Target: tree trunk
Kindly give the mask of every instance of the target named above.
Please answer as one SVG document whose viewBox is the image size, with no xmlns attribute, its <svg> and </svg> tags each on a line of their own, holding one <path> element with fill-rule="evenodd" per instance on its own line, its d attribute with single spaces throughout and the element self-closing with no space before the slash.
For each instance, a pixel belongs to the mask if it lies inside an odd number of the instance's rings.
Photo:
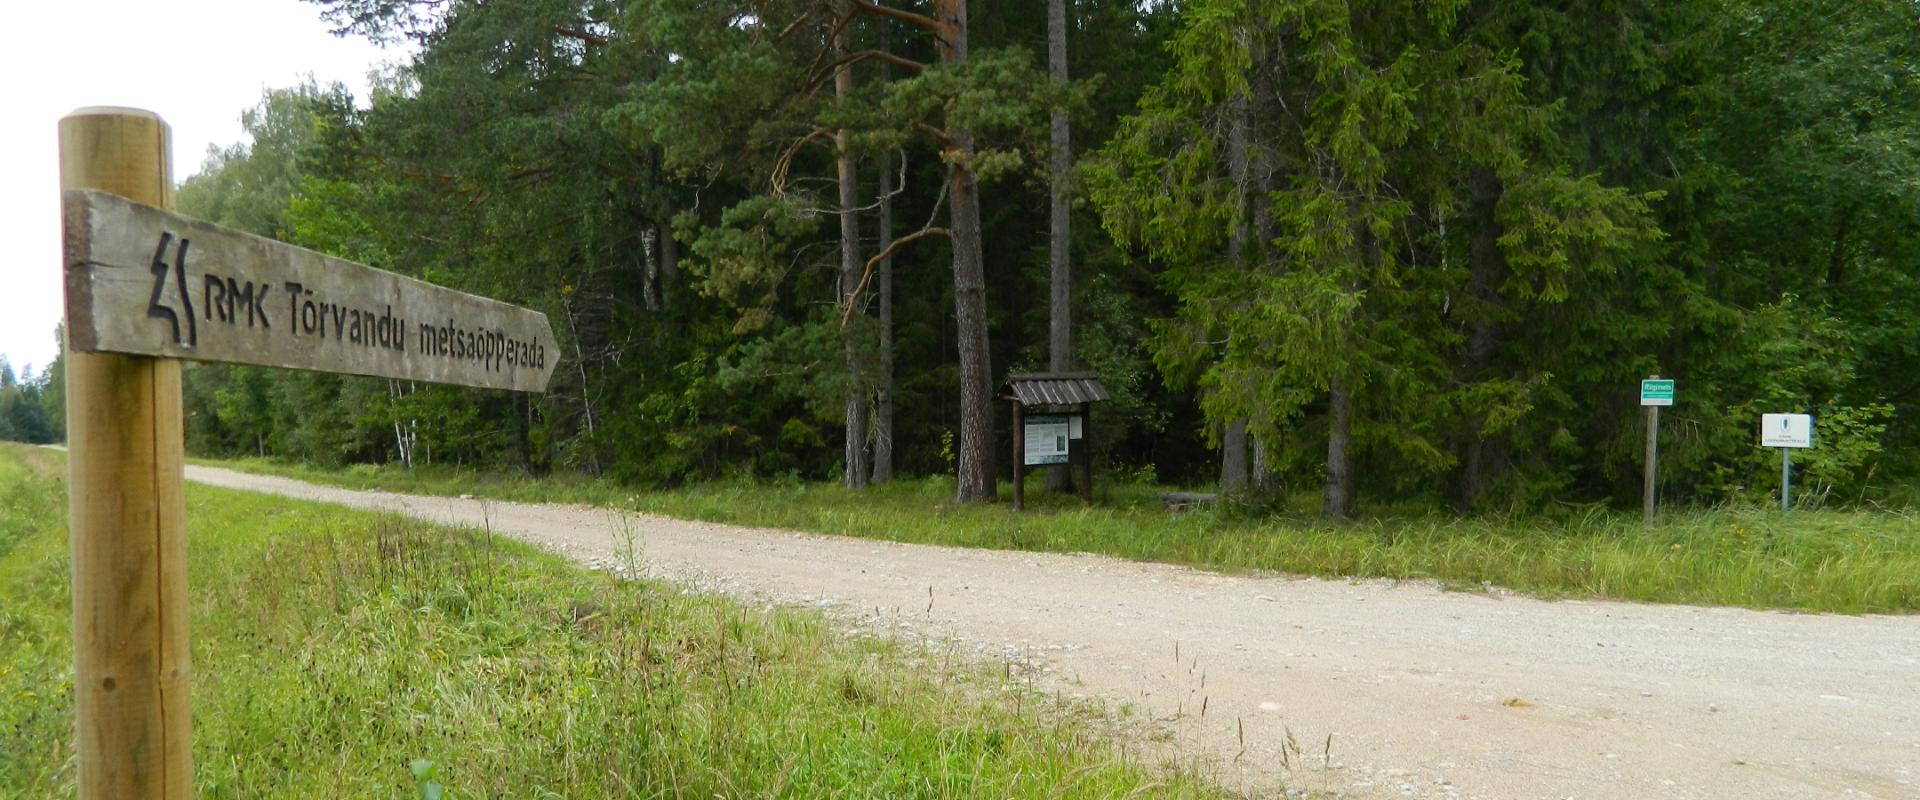
<svg viewBox="0 0 1920 800">
<path fill-rule="evenodd" d="M 872 468 L 872 483 L 884 483 L 894 478 L 893 436 L 895 379 L 894 375 L 893 260 L 890 254 L 877 265 L 878 324 L 878 357 L 874 404 Z M 890 157 L 878 170 L 877 252 L 887 252 L 893 243 L 893 163 Z M 880 25 L 880 50 L 890 51 L 890 26 Z M 883 60 L 880 65 L 882 83 L 891 81 L 891 67 Z M 883 6 L 886 0 L 877 0 Z"/>
<path fill-rule="evenodd" d="M 645 229 L 641 235 L 643 255 L 640 271 L 643 307 L 650 312 L 657 312 L 661 309 L 658 281 L 660 270 L 658 269 L 660 250 L 656 229 Z"/>
<path fill-rule="evenodd" d="M 413 449 L 414 437 L 408 426 L 403 424 L 397 412 L 398 401 L 405 396 L 401 391 L 397 380 L 390 379 L 388 383 L 389 395 L 391 399 L 390 408 L 397 413 L 392 413 L 392 422 L 398 458 L 404 468 L 409 470 L 413 469 Z"/>
<path fill-rule="evenodd" d="M 672 222 L 673 210 L 669 206 L 655 225 L 659 264 L 659 299 L 662 308 L 670 308 L 672 304 L 672 293 L 679 279 L 679 256 L 676 242 L 673 235 Z"/>
<path fill-rule="evenodd" d="M 580 384 L 580 399 L 582 407 L 584 427 L 590 454 L 588 465 L 591 474 L 595 476 L 602 474 L 603 466 L 600 459 L 600 446 L 597 440 L 595 414 L 590 388 L 583 347 L 581 343 L 578 323 L 570 302 L 563 302 L 563 309 L 567 317 L 568 328 L 575 351 L 576 368 Z"/>
<path fill-rule="evenodd" d="M 879 323 L 878 338 L 878 356 L 873 427 L 872 483 L 884 483 L 893 480 L 894 361 L 893 318 L 893 271 L 892 256 L 887 256 L 876 267 Z M 884 253 L 893 243 L 892 164 L 886 164 L 879 171 L 878 239 L 876 247 Z"/>
<path fill-rule="evenodd" d="M 1069 180 L 1072 163 L 1069 118 L 1065 109 L 1054 111 L 1051 118 L 1050 165 L 1050 279 L 1049 370 L 1063 372 L 1072 370 L 1070 228 Z M 1066 0 L 1048 0 L 1048 45 L 1050 78 L 1063 86 L 1069 82 L 1066 42 L 1067 33 Z"/>
<path fill-rule="evenodd" d="M 1272 454 L 1264 439 L 1257 437 L 1250 437 L 1252 445 L 1252 452 L 1249 482 L 1249 491 L 1258 497 L 1273 497 L 1279 493 L 1278 475 L 1272 462 Z"/>
<path fill-rule="evenodd" d="M 1351 422 L 1354 400 L 1346 375 L 1335 375 L 1330 382 L 1329 421 L 1326 483 L 1324 489 L 1323 518 L 1330 520 L 1344 520 L 1352 513 L 1354 490 L 1354 479 L 1351 461 Z"/>
<path fill-rule="evenodd" d="M 1829 262 L 1825 279 L 1826 285 L 1830 287 L 1839 285 L 1845 277 L 1851 223 L 1854 215 L 1854 209 L 1850 207 L 1841 214 L 1830 248 Z"/>
<path fill-rule="evenodd" d="M 1248 123 L 1249 101 L 1244 95 L 1228 101 L 1229 126 L 1228 143 L 1229 174 L 1233 185 L 1233 192 L 1239 207 L 1229 230 L 1227 253 L 1228 269 L 1244 270 L 1248 228 L 1243 217 L 1246 210 L 1247 182 L 1249 170 Z M 1247 420 L 1242 417 L 1229 422 L 1222 436 L 1222 456 L 1219 491 L 1228 494 L 1244 493 L 1249 489 Z"/>
<path fill-rule="evenodd" d="M 510 395 L 508 402 L 511 417 L 513 421 L 510 433 L 512 440 L 511 446 L 513 462 L 513 466 L 530 474 L 533 470 L 531 454 L 530 415 L 522 412 L 527 406 L 529 394 L 516 392 Z"/>
<path fill-rule="evenodd" d="M 1052 113 L 1051 126 L 1049 191 L 1050 195 L 1050 272 L 1049 369 L 1054 372 L 1066 372 L 1072 369 L 1072 346 L 1069 176 L 1072 164 L 1069 116 L 1063 108 Z M 1067 35 L 1066 0 L 1048 0 L 1048 54 L 1050 78 L 1063 86 L 1069 82 L 1066 41 Z M 1046 473 L 1046 488 L 1056 492 L 1072 491 L 1071 466 L 1063 464 L 1050 466 Z"/>
<path fill-rule="evenodd" d="M 1353 372 L 1336 371 L 1329 379 L 1328 448 L 1323 509 L 1323 517 L 1330 520 L 1346 519 L 1350 516 L 1354 505 L 1355 485 L 1352 457 L 1352 419 L 1355 407 Z M 1349 197 L 1347 201 L 1347 219 L 1353 230 L 1355 260 L 1369 270 L 1377 269 L 1382 260 L 1381 241 L 1363 221 L 1357 198 Z M 1343 329 L 1342 340 L 1349 339 L 1355 320 L 1337 322 Z M 1352 291 L 1358 288 L 1350 285 L 1346 289 Z"/>
<path fill-rule="evenodd" d="M 951 212 L 950 231 L 954 279 L 961 408 L 957 498 L 958 502 L 981 502 L 994 500 L 996 491 L 993 467 L 993 413 L 991 395 L 991 372 L 982 251 L 980 206 L 975 178 L 970 165 L 974 145 L 971 131 L 950 128 L 947 132 L 953 157 L 949 169 Z M 963 63 L 967 54 L 967 0 L 936 0 L 935 13 L 939 29 L 941 63 L 948 65 Z"/>
<path fill-rule="evenodd" d="M 866 329 L 857 310 L 852 310 L 847 323 L 842 326 L 843 354 L 849 381 L 845 398 L 844 486 L 860 490 L 868 484 L 870 465 L 867 458 L 868 391 L 861 369 L 859 337 Z M 855 158 L 850 151 L 850 131 L 842 129 L 836 133 L 841 263 L 839 286 L 842 303 L 849 303 L 862 275 L 864 263 L 861 257 L 858 216 L 859 190 Z M 852 88 L 852 66 L 848 65 L 839 69 L 834 80 L 837 100 L 844 103 Z"/>
<path fill-rule="evenodd" d="M 1253 137 L 1254 120 L 1284 119 L 1287 113 L 1278 99 L 1278 91 L 1274 85 L 1271 55 L 1264 44 L 1253 48 L 1248 94 L 1239 100 L 1243 108 L 1237 111 L 1237 131 L 1230 128 L 1230 136 L 1238 136 L 1237 151 L 1232 155 L 1244 165 L 1245 173 L 1239 178 L 1245 211 L 1250 220 L 1243 259 L 1248 269 L 1265 271 L 1284 268 L 1284 257 L 1275 251 L 1272 244 L 1279 236 L 1278 225 L 1273 215 L 1271 198 L 1279 186 L 1281 170 L 1279 148 L 1265 147 L 1251 152 L 1248 143 Z M 1252 438 L 1252 460 L 1249 490 L 1259 497 L 1277 497 L 1281 491 L 1280 480 L 1270 443 L 1280 434 L 1277 429 Z"/>
<path fill-rule="evenodd" d="M 1229 422 L 1222 436 L 1222 461 L 1219 491 L 1228 494 L 1244 493 L 1248 488 L 1248 447 L 1247 420 L 1243 418 Z"/>
<path fill-rule="evenodd" d="M 1469 321 L 1467 360 L 1464 379 L 1469 382 L 1484 381 L 1496 346 L 1494 320 L 1498 299 L 1494 286 L 1505 265 L 1498 243 L 1500 234 L 1496 218 L 1497 205 L 1504 189 L 1498 177 L 1488 168 L 1473 169 L 1470 179 L 1470 210 L 1473 228 L 1469 244 L 1468 306 L 1466 316 Z M 1491 482 L 1492 443 L 1478 429 L 1484 418 L 1474 417 L 1475 430 L 1469 431 L 1463 465 L 1458 508 L 1463 512 L 1472 509 Z"/>
</svg>

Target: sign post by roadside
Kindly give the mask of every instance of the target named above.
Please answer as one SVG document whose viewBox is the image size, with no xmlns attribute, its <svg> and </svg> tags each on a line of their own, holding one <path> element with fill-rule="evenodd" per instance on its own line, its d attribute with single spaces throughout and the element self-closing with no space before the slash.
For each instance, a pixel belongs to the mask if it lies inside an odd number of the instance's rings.
<svg viewBox="0 0 1920 800">
<path fill-rule="evenodd" d="M 186 589 L 183 414 L 180 359 L 221 361 L 528 391 L 544 391 L 559 352 L 545 314 L 444 288 L 173 214 L 168 125 L 150 111 L 103 107 L 77 109 L 58 124 L 64 220 L 70 534 L 74 622 L 77 782 L 80 799 L 183 800 L 191 796 L 188 609 Z"/>
<path fill-rule="evenodd" d="M 1654 523 L 1656 508 L 1657 444 L 1658 436 L 1659 408 L 1673 405 L 1675 393 L 1675 381 L 1671 379 L 1660 379 L 1657 374 L 1641 381 L 1640 403 L 1647 411 L 1646 436 L 1643 483 L 1643 519 L 1646 524 Z"/>
<path fill-rule="evenodd" d="M 69 349 L 65 365 L 69 451 L 69 517 L 74 621 L 77 787 L 80 798 L 189 798 L 191 790 L 188 693 L 190 681 L 185 560 L 181 367 L 178 361 Z M 168 126 L 154 114 L 128 109 L 88 108 L 73 112 L 58 124 L 62 189 L 100 189 L 163 209 L 172 205 Z"/>
<path fill-rule="evenodd" d="M 1781 508 L 1783 513 L 1789 512 L 1790 506 L 1791 452 L 1795 449 L 1811 448 L 1812 444 L 1812 417 L 1806 414 L 1768 413 L 1763 415 L 1761 425 L 1761 446 L 1780 448 L 1782 457 L 1781 480 Z"/>
</svg>

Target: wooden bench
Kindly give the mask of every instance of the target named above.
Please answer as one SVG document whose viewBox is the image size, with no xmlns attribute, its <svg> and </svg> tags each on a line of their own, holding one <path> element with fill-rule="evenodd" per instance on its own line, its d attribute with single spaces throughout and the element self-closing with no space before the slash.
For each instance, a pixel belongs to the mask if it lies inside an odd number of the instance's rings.
<svg viewBox="0 0 1920 800">
<path fill-rule="evenodd" d="M 1213 504 L 1218 500 L 1218 495 L 1213 493 L 1189 492 L 1163 492 L 1158 495 L 1166 508 L 1171 513 L 1178 513 Z"/>
</svg>

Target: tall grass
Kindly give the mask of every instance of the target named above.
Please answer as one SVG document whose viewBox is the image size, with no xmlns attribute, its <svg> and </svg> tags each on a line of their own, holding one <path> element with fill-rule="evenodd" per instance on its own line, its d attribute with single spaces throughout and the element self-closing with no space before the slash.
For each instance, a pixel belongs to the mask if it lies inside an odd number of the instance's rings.
<svg viewBox="0 0 1920 800">
<path fill-rule="evenodd" d="M 1030 487 L 1028 512 L 1014 514 L 1005 505 L 965 506 L 952 503 L 950 478 L 907 480 L 859 491 L 801 482 L 717 483 L 649 493 L 579 478 L 541 480 L 432 469 L 409 471 L 362 466 L 335 472 L 247 461 L 236 466 L 339 485 L 441 494 L 476 494 L 504 499 L 595 503 L 691 519 L 920 543 L 1055 552 L 1088 552 L 1222 570 L 1271 570 L 1331 577 L 1433 579 L 1461 589 L 1495 586 L 1551 597 L 1587 597 L 1853 613 L 1920 611 L 1920 517 L 1907 510 L 1799 511 L 1785 515 L 1766 507 L 1669 510 L 1655 527 L 1643 525 L 1637 515 L 1592 507 L 1556 516 L 1462 518 L 1413 508 L 1343 524 L 1325 524 L 1298 510 L 1259 517 L 1227 508 L 1169 516 L 1156 497 L 1157 486 L 1106 483 L 1093 507 Z"/>
<path fill-rule="evenodd" d="M 747 607 L 649 582 L 621 581 L 499 537 L 321 505 L 195 486 L 188 491 L 194 669 L 196 792 L 199 797 L 417 797 L 414 762 L 452 797 L 1022 797 L 1211 796 L 1215 792 L 1190 774 L 1150 771 L 1122 756 L 1085 709 L 1040 713 L 986 667 L 932 668 L 938 660 L 887 641 L 837 637 L 816 615 Z M 0 725 L 0 797 L 60 797 L 72 794 L 70 651 L 62 488 L 57 480 L 28 473 L 11 449 L 0 451 Z"/>
<path fill-rule="evenodd" d="M 0 797 L 70 796 L 72 711 L 69 562 L 64 532 L 64 492 L 55 480 L 34 474 L 8 450 L 0 451 Z"/>
</svg>

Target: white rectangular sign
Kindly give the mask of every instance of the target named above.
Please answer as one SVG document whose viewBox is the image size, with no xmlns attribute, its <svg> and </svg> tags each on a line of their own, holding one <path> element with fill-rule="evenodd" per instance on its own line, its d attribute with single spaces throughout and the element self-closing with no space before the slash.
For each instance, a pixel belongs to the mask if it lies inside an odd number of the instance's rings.
<svg viewBox="0 0 1920 800">
<path fill-rule="evenodd" d="M 1761 445 L 1768 447 L 1793 448 L 1810 448 L 1812 444 L 1812 417 L 1806 414 L 1769 413 L 1763 415 L 1761 426 Z"/>
<path fill-rule="evenodd" d="M 1069 417 L 1065 415 L 1029 415 L 1023 420 L 1024 452 L 1024 464 L 1030 466 L 1068 463 L 1070 427 Z"/>
</svg>

